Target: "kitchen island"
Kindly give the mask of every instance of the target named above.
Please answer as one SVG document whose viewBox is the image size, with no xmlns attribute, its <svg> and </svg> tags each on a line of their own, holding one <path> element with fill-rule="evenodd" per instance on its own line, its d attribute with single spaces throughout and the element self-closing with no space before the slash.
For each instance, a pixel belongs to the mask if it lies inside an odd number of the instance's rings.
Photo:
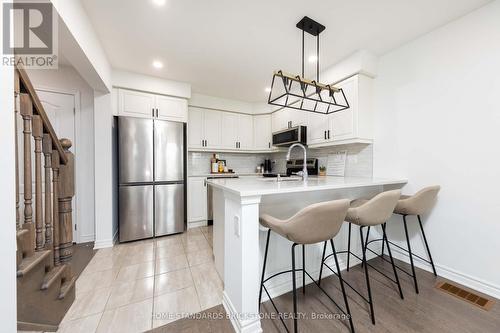
<svg viewBox="0 0 500 333">
<path fill-rule="evenodd" d="M 229 316 L 236 332 L 261 332 L 258 302 L 261 266 L 265 243 L 265 234 L 259 224 L 259 213 L 267 213 L 279 218 L 288 218 L 304 207 L 314 203 L 344 198 L 351 199 L 371 197 L 385 190 L 400 188 L 408 181 L 401 179 L 383 179 L 352 177 L 311 177 L 305 182 L 298 178 L 285 178 L 281 180 L 259 177 L 242 177 L 238 179 L 212 179 L 207 182 L 214 190 L 213 200 L 214 220 L 213 248 L 216 268 L 224 283 L 223 304 Z M 292 243 L 276 234 L 271 234 L 266 276 L 290 268 L 290 247 Z M 321 244 L 306 246 L 306 267 L 313 277 L 317 277 L 321 259 Z M 272 298 L 291 290 L 291 276 L 283 275 L 269 283 L 268 288 Z M 344 226 L 335 240 L 339 249 L 343 248 L 346 235 Z M 351 242 L 358 245 L 353 248 L 354 252 L 359 252 L 359 240 L 354 236 Z M 345 260 L 341 260 L 341 267 L 345 267 Z M 301 273 L 297 284 L 301 286 Z M 350 266 L 358 264 L 353 259 Z"/>
</svg>

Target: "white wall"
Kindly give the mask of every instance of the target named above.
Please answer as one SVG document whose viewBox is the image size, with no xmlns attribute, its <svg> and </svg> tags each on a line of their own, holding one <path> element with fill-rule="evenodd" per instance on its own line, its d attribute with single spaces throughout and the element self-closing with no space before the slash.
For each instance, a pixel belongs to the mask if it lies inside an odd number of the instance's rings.
<svg viewBox="0 0 500 333">
<path fill-rule="evenodd" d="M 438 269 L 438 273 L 500 298 L 500 243 L 497 238 L 500 233 L 499 215 L 500 157 L 499 151 L 500 133 L 500 2 L 498 0 L 460 19 L 449 24 L 381 57 L 376 82 L 376 102 L 374 152 L 374 176 L 407 177 L 410 181 L 404 192 L 412 193 L 425 185 L 440 184 L 442 188 L 437 205 L 430 215 L 424 218 L 424 223 Z M 401 224 L 400 220 L 393 220 L 390 225 L 392 237 L 400 240 L 404 239 L 402 230 L 395 225 Z M 411 228 L 412 239 L 416 245 L 415 250 L 421 254 L 425 253 L 415 228 Z"/>
<path fill-rule="evenodd" d="M 0 321 L 2 324 L 2 331 L 7 332 L 15 332 L 17 328 L 16 295 L 16 216 L 15 208 L 16 206 L 15 197 L 15 137 L 14 114 L 14 89 L 13 85 L 14 79 L 12 67 L 0 66 L 1 77 L 0 102 L 0 148 L 3 158 L 0 159 L 0 183 L 2 188 L 0 192 L 0 210 L 1 214 L 0 233 L 0 255 L 2 259 L 3 268 L 0 277 L 0 295 L 2 295 L 2 300 L 0 303 Z M 3 35 L 3 25 L 0 23 L 0 35 Z M 0 11 L 0 18 L 4 14 L 1 6 Z"/>
<path fill-rule="evenodd" d="M 35 88 L 35 89 L 46 88 L 60 92 L 79 93 L 80 100 L 79 101 L 80 109 L 76 111 L 75 118 L 75 133 L 76 141 L 74 144 L 76 151 L 72 149 L 76 156 L 76 197 L 75 195 L 79 242 L 85 242 L 94 241 L 94 156 L 94 92 L 90 87 L 73 68 L 66 66 L 59 66 L 59 70 L 28 70 L 27 72 Z"/>
</svg>

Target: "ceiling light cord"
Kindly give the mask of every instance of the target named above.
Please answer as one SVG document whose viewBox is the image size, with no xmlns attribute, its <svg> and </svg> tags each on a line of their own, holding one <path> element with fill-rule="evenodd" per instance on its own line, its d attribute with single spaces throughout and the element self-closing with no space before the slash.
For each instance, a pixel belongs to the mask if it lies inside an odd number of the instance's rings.
<svg viewBox="0 0 500 333">
<path fill-rule="evenodd" d="M 316 66 L 317 72 L 317 82 L 320 82 L 319 74 L 319 70 L 320 54 L 320 43 L 319 34 L 318 32 L 317 39 L 317 62 Z"/>
<path fill-rule="evenodd" d="M 305 64 L 304 66 L 305 60 L 305 32 L 306 31 L 302 30 L 302 76 L 304 79 L 305 75 Z"/>
</svg>

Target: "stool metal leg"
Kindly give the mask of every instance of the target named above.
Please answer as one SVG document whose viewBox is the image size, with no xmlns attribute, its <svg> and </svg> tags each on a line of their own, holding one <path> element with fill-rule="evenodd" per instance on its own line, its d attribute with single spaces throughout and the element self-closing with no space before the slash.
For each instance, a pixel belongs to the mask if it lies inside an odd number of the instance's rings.
<svg viewBox="0 0 500 333">
<path fill-rule="evenodd" d="M 297 244 L 295 242 L 292 246 L 291 250 L 292 254 L 292 275 L 293 295 L 293 315 L 294 329 L 294 333 L 298 333 L 297 320 L 297 302 L 296 281 L 296 276 L 295 267 L 296 269 L 295 262 L 295 248 Z"/>
<path fill-rule="evenodd" d="M 407 224 L 406 219 L 406 215 L 403 215 L 403 221 L 408 249 L 410 260 L 412 271 L 413 279 L 414 281 L 415 291 L 418 295 L 419 292 L 417 280 L 415 270 L 412 253 L 411 250 L 410 240 L 409 238 Z"/>
<path fill-rule="evenodd" d="M 426 248 L 428 255 L 433 271 L 434 275 L 437 276 L 436 270 L 434 264 L 429 247 L 426 237 L 421 220 L 421 219 L 420 215 L 417 215 L 420 227 L 423 237 Z"/>
<path fill-rule="evenodd" d="M 351 251 L 350 253 L 351 237 L 351 232 L 352 224 L 350 223 L 348 223 L 348 242 L 347 259 L 347 271 L 349 271 L 350 267 L 350 257 Z M 325 244 L 325 249 L 326 247 L 326 242 Z"/>
<path fill-rule="evenodd" d="M 383 233 L 382 245 L 381 256 L 384 257 L 384 248 L 386 239 L 386 235 L 384 230 L 386 227 L 386 223 L 385 223 L 381 225 L 384 232 Z"/>
<path fill-rule="evenodd" d="M 302 244 L 302 269 L 303 267 L 302 275 L 302 279 L 303 285 L 302 283 L 303 289 L 303 294 L 305 294 L 305 246 L 306 245 Z"/>
<path fill-rule="evenodd" d="M 397 284 L 399 290 L 400 298 L 403 299 L 404 299 L 403 293 L 402 290 L 397 272 L 396 266 L 395 266 L 394 262 L 387 237 L 386 236 L 386 227 L 385 223 L 380 226 L 382 226 L 383 234 L 383 242 L 385 241 L 387 244 L 387 249 L 391 262 L 394 274 Z"/>
<path fill-rule="evenodd" d="M 320 269 L 318 284 L 319 287 L 321 284 L 322 275 L 323 269 L 325 258 L 327 243 L 325 240 L 324 244 L 322 257 Z"/>
<path fill-rule="evenodd" d="M 365 248 L 367 247 L 369 235 L 371 227 L 372 226 L 368 226 L 367 231 L 365 242 Z M 363 261 L 361 264 L 361 267 L 363 267 L 364 263 Z"/>
<path fill-rule="evenodd" d="M 264 258 L 262 272 L 260 289 L 259 294 L 259 310 L 260 312 L 261 305 L 262 293 L 264 281 L 266 265 L 267 261 L 268 249 L 269 245 L 270 235 L 271 229 L 268 229 L 267 234 L 267 235 Z"/>
<path fill-rule="evenodd" d="M 330 241 L 334 257 L 340 283 L 345 305 L 346 307 L 346 311 L 349 316 L 349 321 L 351 329 L 351 333 L 355 333 L 354 328 L 352 317 L 349 306 L 347 296 L 344 285 L 344 282 L 341 275 L 341 272 L 333 240 L 332 238 Z M 325 244 L 326 246 L 326 241 Z"/>
<path fill-rule="evenodd" d="M 360 240 L 363 254 L 362 261 L 364 263 L 365 275 L 366 281 L 370 307 L 371 317 L 372 324 L 375 324 L 375 320 L 371 290 L 369 277 L 368 270 L 368 265 L 366 265 L 366 248 L 364 244 L 363 237 L 363 227 L 360 227 Z"/>
</svg>

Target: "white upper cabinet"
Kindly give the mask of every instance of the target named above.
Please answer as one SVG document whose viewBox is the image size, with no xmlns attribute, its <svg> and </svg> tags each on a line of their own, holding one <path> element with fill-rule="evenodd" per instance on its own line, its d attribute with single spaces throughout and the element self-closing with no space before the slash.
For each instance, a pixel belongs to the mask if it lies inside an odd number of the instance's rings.
<svg viewBox="0 0 500 333">
<path fill-rule="evenodd" d="M 181 122 L 187 122 L 187 101 L 184 99 L 169 97 L 168 96 L 156 95 L 155 97 L 157 113 L 157 119 L 176 121 Z"/>
<path fill-rule="evenodd" d="M 200 148 L 204 146 L 204 110 L 196 108 L 189 108 L 188 117 L 188 146 L 195 148 Z"/>
<path fill-rule="evenodd" d="M 253 115 L 239 114 L 238 117 L 238 149 L 242 149 L 247 150 L 253 149 L 253 137 L 254 133 L 253 122 Z"/>
<path fill-rule="evenodd" d="M 146 117 L 153 117 L 155 106 L 155 96 L 151 94 L 129 90 L 119 89 L 118 96 L 118 114 L 123 116 Z"/>
<path fill-rule="evenodd" d="M 330 130 L 329 116 L 323 114 L 308 112 L 307 133 L 307 141 L 308 145 L 319 144 L 323 143 L 328 142 L 328 130 Z"/>
<path fill-rule="evenodd" d="M 271 149 L 272 145 L 272 115 L 257 115 L 253 117 L 254 127 L 254 148 L 258 150 L 266 150 Z"/>
<path fill-rule="evenodd" d="M 205 148 L 222 148 L 222 130 L 223 132 L 222 123 L 222 112 L 218 111 L 208 110 L 204 110 L 204 130 Z"/>
<path fill-rule="evenodd" d="M 238 114 L 234 113 L 227 112 L 223 112 L 222 119 L 222 127 L 223 131 L 222 136 L 222 147 L 228 149 L 238 149 Z"/>
<path fill-rule="evenodd" d="M 153 94 L 124 89 L 118 89 L 118 115 L 125 116 L 129 116 L 145 118 L 154 118 L 173 121 L 183 122 L 187 122 L 187 101 L 184 99 Z"/>
</svg>

